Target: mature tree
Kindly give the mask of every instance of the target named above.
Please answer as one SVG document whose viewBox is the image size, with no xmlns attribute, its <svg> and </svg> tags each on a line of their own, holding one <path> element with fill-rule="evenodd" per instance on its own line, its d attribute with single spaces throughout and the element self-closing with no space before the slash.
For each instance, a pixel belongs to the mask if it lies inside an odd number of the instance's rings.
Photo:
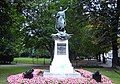
<svg viewBox="0 0 120 84">
<path fill-rule="evenodd" d="M 112 59 L 113 67 L 115 67 L 118 63 L 118 58 L 117 43 L 118 26 L 119 16 L 120 16 L 119 12 L 120 6 L 119 7 L 120 3 L 119 0 L 96 0 L 98 1 L 94 0 L 89 0 L 91 1 L 87 2 L 84 3 L 88 5 L 85 5 L 86 9 L 90 16 L 90 20 L 92 21 L 92 24 L 95 28 L 96 26 L 97 32 L 95 29 L 95 34 L 97 39 L 98 38 L 97 42 L 99 46 L 100 48 L 101 46 L 102 52 L 106 52 L 106 48 L 107 50 L 110 46 L 110 44 L 112 45 L 113 53 L 113 61 Z M 101 54 L 101 51 L 100 52 Z"/>
<path fill-rule="evenodd" d="M 117 44 L 118 46 L 117 42 L 118 28 L 119 21 L 120 13 L 120 0 L 117 0 L 117 4 L 116 2 L 117 7 L 115 9 L 113 13 L 113 16 L 111 20 L 112 22 L 111 26 L 112 24 L 112 33 L 113 31 L 112 38 L 112 46 L 113 52 L 113 56 L 112 65 L 113 63 L 112 67 L 116 67 L 118 64 L 118 49 Z"/>
<path fill-rule="evenodd" d="M 23 20 L 25 19 L 23 18 L 20 11 L 16 8 L 18 5 L 19 4 L 15 4 L 11 2 L 8 1 L 10 0 L 1 0 L 0 3 L 0 19 L 1 17 L 0 22 L 0 52 L 6 54 L 2 56 L 10 56 L 12 54 L 13 56 L 16 52 L 16 47 L 14 46 L 17 46 L 16 41 L 19 36 L 18 37 L 19 33 L 19 30 Z"/>
</svg>

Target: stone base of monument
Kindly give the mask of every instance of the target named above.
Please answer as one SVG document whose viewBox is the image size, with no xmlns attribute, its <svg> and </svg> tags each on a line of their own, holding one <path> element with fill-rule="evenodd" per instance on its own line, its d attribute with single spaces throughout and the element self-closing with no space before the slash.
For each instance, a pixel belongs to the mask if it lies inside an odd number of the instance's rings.
<svg viewBox="0 0 120 84">
<path fill-rule="evenodd" d="M 70 64 L 69 55 L 68 40 L 70 38 L 70 34 L 64 33 L 60 33 L 60 34 L 59 36 L 59 32 L 58 34 L 52 34 L 53 39 L 55 40 L 54 53 L 54 57 L 50 67 L 50 73 L 58 74 L 62 74 L 73 73 L 74 70 L 71 63 Z"/>
<path fill-rule="evenodd" d="M 50 66 L 50 71 L 45 71 L 43 75 L 44 77 L 48 77 L 63 78 L 80 78 L 82 77 L 81 74 L 73 70 L 75 69 L 73 68 L 71 63 L 69 59 L 69 51 L 68 40 L 71 36 L 71 34 L 69 34 L 62 32 L 60 32 L 56 34 L 52 34 L 52 36 L 55 42 L 54 51 L 54 57 L 52 62 Z"/>
<path fill-rule="evenodd" d="M 55 74 L 59 73 L 59 74 L 69 74 L 69 73 L 73 73 L 74 71 L 72 65 L 71 67 L 70 66 L 67 66 L 65 65 L 65 66 L 64 65 L 63 66 L 50 66 L 50 73 L 54 73 Z M 66 66 L 66 67 L 65 66 Z"/>
<path fill-rule="evenodd" d="M 75 71 L 72 73 L 51 73 L 49 72 L 51 71 L 47 70 L 43 73 L 43 77 L 49 77 L 62 79 L 67 78 L 82 78 L 81 74 Z"/>
</svg>

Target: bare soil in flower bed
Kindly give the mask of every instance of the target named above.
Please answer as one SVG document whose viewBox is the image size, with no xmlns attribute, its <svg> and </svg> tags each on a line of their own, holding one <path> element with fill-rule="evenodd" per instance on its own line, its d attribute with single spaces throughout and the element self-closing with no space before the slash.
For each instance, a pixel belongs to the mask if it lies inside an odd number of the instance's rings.
<svg viewBox="0 0 120 84">
<path fill-rule="evenodd" d="M 24 78 L 24 77 L 23 73 L 18 74 L 9 76 L 7 79 L 8 83 L 11 84 L 113 84 L 111 80 L 107 77 L 103 75 L 102 74 L 101 82 L 97 82 L 93 79 L 92 78 L 92 74 L 94 74 L 86 70 L 80 69 L 76 69 L 76 71 L 80 73 L 83 77 L 81 78 L 66 78 L 62 79 L 50 77 L 43 77 L 42 73 L 40 76 L 40 72 L 43 72 L 43 74 L 45 70 L 39 69 L 34 69 L 33 76 L 33 78 L 29 79 L 28 78 Z"/>
</svg>

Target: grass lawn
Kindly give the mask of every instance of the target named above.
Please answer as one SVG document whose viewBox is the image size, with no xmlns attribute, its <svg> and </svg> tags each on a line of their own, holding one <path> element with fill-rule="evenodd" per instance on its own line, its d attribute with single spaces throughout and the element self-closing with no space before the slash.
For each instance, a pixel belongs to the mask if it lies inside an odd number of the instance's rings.
<svg viewBox="0 0 120 84">
<path fill-rule="evenodd" d="M 43 58 L 37 58 L 39 59 L 35 58 L 14 58 L 14 62 L 25 64 L 50 64 L 50 59 L 46 58 L 45 59 Z"/>
<path fill-rule="evenodd" d="M 114 83 L 115 84 L 120 84 L 120 73 L 116 73 L 115 70 L 117 69 L 107 68 L 99 68 L 100 73 L 110 78 Z M 95 72 L 96 70 L 96 68 L 85 68 L 83 69 L 87 70 L 91 72 Z M 117 71 L 119 71 L 118 69 Z"/>
<path fill-rule="evenodd" d="M 30 69 L 35 68 L 35 67 L 30 67 L 30 66 L 0 66 L 0 84 L 9 84 L 7 83 L 7 77 L 11 75 L 15 75 L 15 74 L 18 74 L 26 71 Z M 48 69 L 47 67 L 39 67 L 40 69 L 43 69 L 44 68 L 44 69 Z M 38 67 L 37 67 L 38 68 Z"/>
<path fill-rule="evenodd" d="M 27 67 L 13 66 L 0 66 L 0 84 L 7 84 L 7 80 L 6 80 L 9 75 L 12 75 L 17 74 L 22 72 L 26 72 L 25 71 L 32 68 L 33 67 Z"/>
<path fill-rule="evenodd" d="M 9 75 L 11 75 L 21 73 L 32 68 L 33 68 L 35 67 L 21 66 L 0 66 L 0 84 L 7 84 L 7 80 L 6 80 Z M 113 69 L 99 68 L 101 73 L 102 74 L 109 77 L 112 81 L 113 79 L 114 84 L 120 84 L 120 74 L 118 74 L 113 70 L 115 69 Z M 83 69 L 93 72 L 97 69 L 95 68 L 83 68 Z M 40 69 L 44 68 L 47 69 L 49 68 L 43 67 L 39 67 Z"/>
<path fill-rule="evenodd" d="M 0 84 L 7 84 L 7 80 L 6 80 L 9 75 L 12 75 L 24 72 L 30 69 L 34 68 L 38 68 L 43 69 L 41 68 L 48 69 L 48 67 L 37 67 L 23 66 L 0 66 Z M 120 72 L 119 69 L 120 71 L 120 69 L 105 68 L 99 68 L 101 74 L 102 74 L 110 78 L 114 83 L 115 84 L 120 84 L 120 74 L 115 72 Z M 50 59 L 38 58 L 39 59 L 35 58 L 34 59 L 32 58 L 14 58 L 14 62 L 25 64 L 50 64 Z M 82 68 L 89 71 L 94 72 L 96 71 L 96 68 Z"/>
</svg>

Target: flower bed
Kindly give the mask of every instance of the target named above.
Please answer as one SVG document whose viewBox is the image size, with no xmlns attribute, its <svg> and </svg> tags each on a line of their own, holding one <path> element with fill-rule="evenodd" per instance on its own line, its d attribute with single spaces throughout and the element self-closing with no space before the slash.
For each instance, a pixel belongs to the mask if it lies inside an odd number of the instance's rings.
<svg viewBox="0 0 120 84">
<path fill-rule="evenodd" d="M 77 71 L 84 77 L 80 78 L 68 78 L 62 79 L 49 77 L 48 79 L 48 77 L 44 77 L 37 74 L 41 71 L 44 72 L 44 70 L 38 69 L 34 69 L 33 76 L 33 78 L 29 79 L 23 77 L 23 73 L 18 74 L 16 75 L 12 75 L 7 78 L 8 83 L 11 84 L 112 84 L 112 81 L 107 77 L 102 75 L 102 77 L 101 82 L 97 82 L 93 79 L 92 78 L 92 73 L 86 70 L 80 69 L 76 69 L 76 71 Z"/>
</svg>

